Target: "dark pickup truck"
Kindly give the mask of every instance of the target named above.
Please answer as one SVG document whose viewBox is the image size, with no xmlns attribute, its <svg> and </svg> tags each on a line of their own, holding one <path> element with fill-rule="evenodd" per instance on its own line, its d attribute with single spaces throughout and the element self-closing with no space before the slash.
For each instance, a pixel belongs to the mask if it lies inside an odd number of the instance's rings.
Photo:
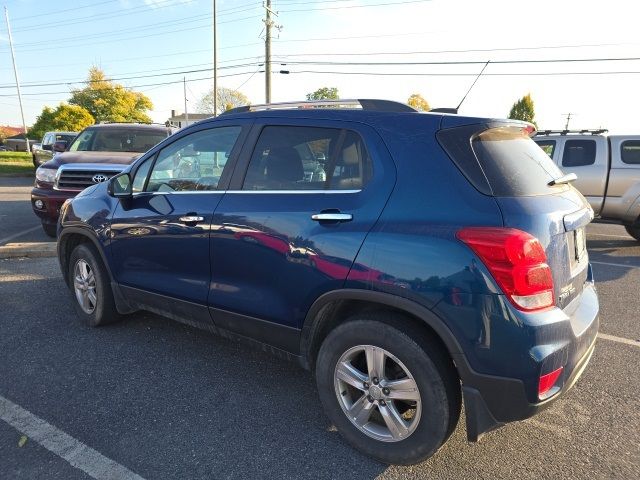
<svg viewBox="0 0 640 480">
<path fill-rule="evenodd" d="M 70 143 L 61 140 L 53 144 L 53 150 L 60 152 L 50 160 L 40 166 L 36 171 L 35 185 L 31 194 L 31 201 L 34 212 L 41 220 L 44 231 L 47 235 L 55 237 L 60 209 L 64 201 L 75 196 L 86 187 L 103 182 L 122 171 L 138 157 L 164 139 L 172 134 L 173 130 L 166 126 L 154 124 L 119 123 L 95 124 L 86 128 Z"/>
</svg>

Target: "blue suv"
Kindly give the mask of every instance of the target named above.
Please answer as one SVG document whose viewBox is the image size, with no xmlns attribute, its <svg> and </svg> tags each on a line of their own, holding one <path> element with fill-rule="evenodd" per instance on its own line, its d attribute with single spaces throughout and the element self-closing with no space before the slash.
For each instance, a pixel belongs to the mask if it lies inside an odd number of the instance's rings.
<svg viewBox="0 0 640 480">
<path fill-rule="evenodd" d="M 62 272 L 73 295 L 79 317 L 95 327 L 145 309 L 235 339 L 246 340 L 314 371 L 321 402 L 331 422 L 353 446 L 383 462 L 405 464 L 421 461 L 435 453 L 455 429 L 464 400 L 468 440 L 477 441 L 484 432 L 531 416 L 553 403 L 576 382 L 594 352 L 599 306 L 585 243 L 585 227 L 594 217 L 587 201 L 569 182 L 576 176 L 564 174 L 530 138 L 536 129 L 524 122 L 416 112 L 402 104 L 382 100 L 334 101 L 243 107 L 185 128 L 157 145 L 112 180 L 88 188 L 62 206 L 58 230 L 58 253 Z"/>
</svg>

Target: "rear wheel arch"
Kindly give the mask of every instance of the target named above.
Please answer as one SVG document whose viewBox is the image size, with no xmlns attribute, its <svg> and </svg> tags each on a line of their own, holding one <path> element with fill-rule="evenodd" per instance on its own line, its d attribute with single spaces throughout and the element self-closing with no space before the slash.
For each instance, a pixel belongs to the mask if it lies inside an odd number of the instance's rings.
<svg viewBox="0 0 640 480">
<path fill-rule="evenodd" d="M 313 370 L 316 358 L 323 340 L 336 327 L 355 315 L 370 312 L 376 312 L 384 311 L 400 315 L 406 324 L 418 329 L 435 342 L 452 361 L 457 368 L 455 360 L 461 357 L 462 350 L 455 338 L 443 321 L 435 314 L 426 308 L 410 300 L 385 293 L 353 289 L 328 292 L 317 299 L 308 312 L 301 333 L 301 344 L 300 349 L 301 361 L 304 367 Z M 456 368 L 459 377 L 467 370 Z"/>
</svg>

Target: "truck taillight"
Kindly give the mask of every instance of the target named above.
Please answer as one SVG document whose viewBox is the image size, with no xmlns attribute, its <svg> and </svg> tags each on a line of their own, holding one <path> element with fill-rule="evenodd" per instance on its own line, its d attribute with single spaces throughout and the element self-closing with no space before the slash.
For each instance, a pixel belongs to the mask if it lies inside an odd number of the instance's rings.
<svg viewBox="0 0 640 480">
<path fill-rule="evenodd" d="M 475 252 L 493 276 L 500 287 L 517 309 L 525 311 L 536 311 L 550 307 L 555 304 L 551 271 L 543 248 L 537 238 L 523 231 L 511 228 L 493 227 L 468 227 L 457 232 L 457 237 Z"/>
</svg>

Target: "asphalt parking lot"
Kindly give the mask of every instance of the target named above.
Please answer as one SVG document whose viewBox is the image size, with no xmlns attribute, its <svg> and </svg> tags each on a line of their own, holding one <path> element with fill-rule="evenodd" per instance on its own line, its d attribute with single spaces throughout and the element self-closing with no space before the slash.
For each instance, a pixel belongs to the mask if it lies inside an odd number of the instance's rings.
<svg viewBox="0 0 640 480">
<path fill-rule="evenodd" d="M 189 479 L 212 478 L 379 478 L 383 479 L 550 478 L 640 478 L 640 342 L 640 246 L 618 226 L 595 224 L 588 227 L 588 245 L 601 300 L 601 335 L 592 361 L 578 384 L 559 402 L 535 418 L 489 433 L 477 444 L 466 443 L 463 418 L 449 443 L 427 462 L 411 467 L 388 467 L 364 457 L 344 443 L 321 411 L 312 376 L 292 363 L 151 314 L 134 314 L 124 322 L 94 330 L 79 323 L 54 258 L 0 260 L 0 479 L 153 478 Z M 11 241 L 47 241 L 30 209 L 26 179 L 0 179 L 0 239 L 14 236 Z"/>
</svg>

